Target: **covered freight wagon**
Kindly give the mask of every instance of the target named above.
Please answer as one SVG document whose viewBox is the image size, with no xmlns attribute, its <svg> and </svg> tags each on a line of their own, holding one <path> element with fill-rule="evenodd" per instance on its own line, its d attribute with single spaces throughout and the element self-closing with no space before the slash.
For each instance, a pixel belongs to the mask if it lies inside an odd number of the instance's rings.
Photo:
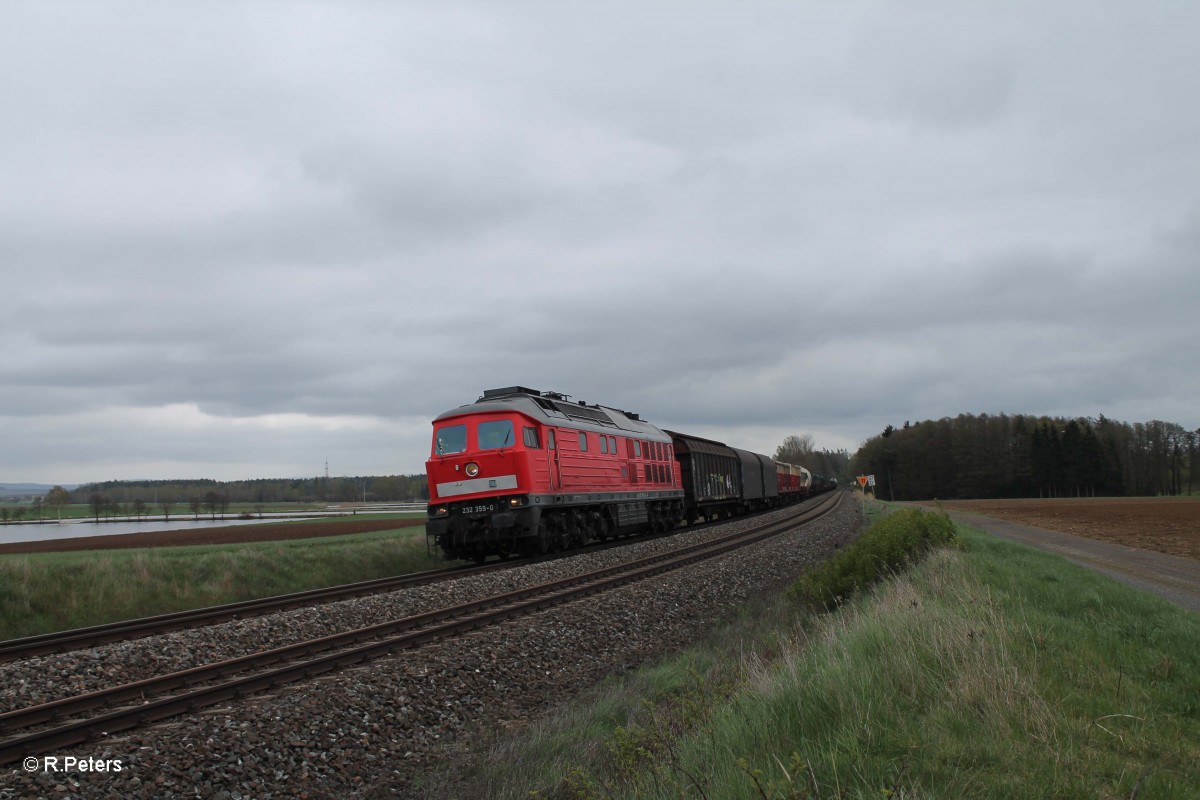
<svg viewBox="0 0 1200 800">
<path fill-rule="evenodd" d="M 726 517 L 776 505 L 778 500 L 778 487 L 774 461 L 770 458 L 747 451 L 729 447 L 723 443 L 664 429 L 672 438 L 675 456 L 678 461 L 685 498 L 685 513 L 687 521 Z"/>
</svg>

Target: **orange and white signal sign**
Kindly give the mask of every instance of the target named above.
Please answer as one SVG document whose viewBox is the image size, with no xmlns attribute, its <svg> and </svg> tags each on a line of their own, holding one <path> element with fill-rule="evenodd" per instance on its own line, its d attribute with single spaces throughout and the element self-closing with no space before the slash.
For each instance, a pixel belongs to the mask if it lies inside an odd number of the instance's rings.
<svg viewBox="0 0 1200 800">
<path fill-rule="evenodd" d="M 868 476 L 864 475 L 857 476 L 857 480 L 862 488 L 866 488 L 868 481 Z"/>
</svg>

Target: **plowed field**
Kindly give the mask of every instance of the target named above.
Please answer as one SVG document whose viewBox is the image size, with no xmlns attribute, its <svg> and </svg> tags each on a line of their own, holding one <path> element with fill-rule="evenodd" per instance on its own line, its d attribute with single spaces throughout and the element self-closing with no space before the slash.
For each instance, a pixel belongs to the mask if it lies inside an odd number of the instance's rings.
<svg viewBox="0 0 1200 800">
<path fill-rule="evenodd" d="M 1016 523 L 1200 560 L 1200 498 L 1082 498 L 1046 500 L 988 500 L 948 501 L 941 504 L 948 510 L 957 510 L 984 515 Z"/>
<path fill-rule="evenodd" d="M 344 535 L 402 528 L 424 524 L 423 518 L 409 519 L 370 520 L 358 519 L 244 525 L 206 529 L 150 532 L 11 543 L 0 545 L 0 554 L 76 551 L 171 546 L 246 543 Z"/>
</svg>

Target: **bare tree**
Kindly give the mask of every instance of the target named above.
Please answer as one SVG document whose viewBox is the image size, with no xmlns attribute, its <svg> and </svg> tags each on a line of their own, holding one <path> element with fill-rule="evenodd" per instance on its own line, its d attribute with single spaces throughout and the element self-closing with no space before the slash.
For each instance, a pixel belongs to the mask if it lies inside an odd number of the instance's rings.
<svg viewBox="0 0 1200 800">
<path fill-rule="evenodd" d="M 775 460 L 785 463 L 802 465 L 812 455 L 814 448 L 812 435 L 807 434 L 801 435 L 789 435 L 777 449 L 774 456 Z"/>
<path fill-rule="evenodd" d="M 56 484 L 47 494 L 45 500 L 46 503 L 56 508 L 57 512 L 57 518 L 61 520 L 62 507 L 70 502 L 70 493 L 63 487 Z"/>
<path fill-rule="evenodd" d="M 94 492 L 89 497 L 88 503 L 92 515 L 98 524 L 100 515 L 105 512 L 111 504 L 108 498 L 98 492 Z"/>
<path fill-rule="evenodd" d="M 204 507 L 210 512 L 212 521 L 216 519 L 216 513 L 221 504 L 220 495 L 214 491 L 208 491 L 204 497 Z"/>
</svg>

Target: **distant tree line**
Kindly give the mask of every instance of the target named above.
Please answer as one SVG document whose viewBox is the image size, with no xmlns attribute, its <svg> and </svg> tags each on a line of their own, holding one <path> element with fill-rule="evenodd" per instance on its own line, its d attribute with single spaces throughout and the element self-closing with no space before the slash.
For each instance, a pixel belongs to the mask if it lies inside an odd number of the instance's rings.
<svg viewBox="0 0 1200 800">
<path fill-rule="evenodd" d="M 802 466 L 815 475 L 819 475 L 845 483 L 849 475 L 850 453 L 844 449 L 840 450 L 815 449 L 812 435 L 789 435 L 775 451 L 774 457 L 776 461 Z"/>
<path fill-rule="evenodd" d="M 157 513 L 163 513 L 163 503 L 187 508 L 192 514 L 224 512 L 231 503 L 251 504 L 361 501 L 380 502 L 425 501 L 428 497 L 426 476 L 410 475 L 282 479 L 263 479 L 219 482 L 211 479 L 143 481 L 111 481 L 81 485 L 70 492 L 70 502 L 90 504 L 93 516 L 109 513 L 137 514 L 153 505 Z"/>
<path fill-rule="evenodd" d="M 1166 495 L 1189 493 L 1200 479 L 1200 430 L 1190 431 L 1175 423 L 1159 421 L 1132 424 L 1108 419 L 1045 417 L 980 414 L 905 424 L 900 430 L 890 426 L 864 443 L 851 462 L 854 475 L 875 474 L 877 497 L 895 500 L 1047 497 Z"/>
</svg>

